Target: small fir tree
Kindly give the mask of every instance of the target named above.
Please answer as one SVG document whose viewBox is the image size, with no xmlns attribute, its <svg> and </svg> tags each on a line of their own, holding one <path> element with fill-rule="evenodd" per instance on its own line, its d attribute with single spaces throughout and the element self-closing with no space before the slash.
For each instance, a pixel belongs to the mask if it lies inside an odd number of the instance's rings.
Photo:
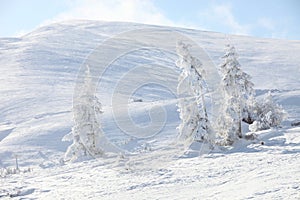
<svg viewBox="0 0 300 200">
<path fill-rule="evenodd" d="M 256 132 L 254 131 L 264 130 L 268 129 L 272 127 L 276 127 L 280 126 L 281 122 L 285 119 L 286 115 L 286 114 L 282 107 L 274 102 L 272 96 L 271 92 L 268 92 L 261 102 L 254 107 L 254 113 L 256 113 L 256 120 L 249 127 L 250 131 Z"/>
</svg>

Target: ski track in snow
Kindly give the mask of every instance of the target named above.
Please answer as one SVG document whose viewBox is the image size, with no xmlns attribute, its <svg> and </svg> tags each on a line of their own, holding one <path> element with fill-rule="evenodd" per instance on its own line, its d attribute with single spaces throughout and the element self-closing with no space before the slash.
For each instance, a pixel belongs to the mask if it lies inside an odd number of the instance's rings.
<svg viewBox="0 0 300 200">
<path fill-rule="evenodd" d="M 20 199 L 227 199 L 300 199 L 300 127 L 292 127 L 291 122 L 300 120 L 300 41 L 292 41 L 254 38 L 242 36 L 230 36 L 230 40 L 238 52 L 243 70 L 251 75 L 259 97 L 271 90 L 275 100 L 283 106 L 289 115 L 282 128 L 257 132 L 258 141 L 238 141 L 232 149 L 220 150 L 206 153 L 199 151 L 200 147 L 194 144 L 186 155 L 153 168 L 143 169 L 128 166 L 114 157 L 105 159 L 89 160 L 77 163 L 60 164 L 60 160 L 70 143 L 61 141 L 62 137 L 71 131 L 72 123 L 72 96 L 78 69 L 86 58 L 104 39 L 123 31 L 154 26 L 126 23 L 112 23 L 92 21 L 70 21 L 42 27 L 20 38 L 0 38 L 1 87 L 0 106 L 0 169 L 15 167 L 15 154 L 18 158 L 20 169 L 32 168 L 31 172 L 9 175 L 0 179 L 0 198 L 7 199 L 14 197 Z M 112 121 L 110 99 L 105 96 L 110 92 L 116 82 L 132 63 L 140 62 L 159 63 L 171 68 L 175 66 L 172 55 L 161 55 L 157 52 L 142 52 L 115 63 L 116 68 L 107 71 L 106 87 L 99 89 L 100 99 L 106 111 L 103 116 L 103 127 L 110 135 L 112 140 L 121 136 Z M 163 133 L 173 134 L 179 121 L 175 97 L 162 88 L 149 85 L 134 94 L 136 99 L 142 99 L 144 102 L 130 102 L 130 109 L 136 123 L 147 124 L 149 120 L 147 114 L 151 107 L 161 105 L 167 110 L 168 118 Z M 169 28 L 187 35 L 203 48 L 217 65 L 220 61 L 219 57 L 223 55 L 224 47 L 227 41 L 225 34 L 177 28 Z M 178 78 L 164 73 L 163 78 L 176 84 Z M 121 147 L 131 148 L 135 141 Z M 130 88 L 130 82 L 125 86 Z M 124 141 L 129 139 L 123 136 Z M 148 164 L 146 159 L 144 165 Z M 263 141 L 264 145 L 259 144 Z"/>
</svg>

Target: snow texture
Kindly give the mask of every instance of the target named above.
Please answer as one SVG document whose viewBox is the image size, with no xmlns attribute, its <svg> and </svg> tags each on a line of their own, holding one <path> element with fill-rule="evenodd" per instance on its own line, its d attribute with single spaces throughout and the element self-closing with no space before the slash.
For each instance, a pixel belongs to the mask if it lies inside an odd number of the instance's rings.
<svg viewBox="0 0 300 200">
<path fill-rule="evenodd" d="M 0 80 L 0 170 L 15 168 L 15 158 L 17 154 L 20 173 L 8 174 L 0 180 L 0 198 L 7 199 L 14 197 L 20 199 L 300 199 L 300 127 L 294 124 L 300 120 L 300 41 L 266 39 L 232 35 L 188 29 L 165 27 L 163 28 L 186 35 L 205 50 L 217 67 L 222 62 L 219 58 L 224 54 L 224 47 L 228 42 L 228 37 L 238 53 L 242 70 L 251 76 L 257 98 L 261 99 L 270 91 L 275 102 L 282 106 L 288 115 L 280 127 L 256 132 L 256 140 L 240 140 L 232 146 L 199 154 L 201 147 L 200 143 L 193 143 L 185 155 L 148 170 L 136 170 L 133 164 L 121 155 L 117 157 L 106 154 L 103 159 L 92 159 L 74 163 L 64 163 L 63 158 L 71 142 L 61 140 L 64 136 L 72 131 L 73 123 L 72 103 L 77 73 L 87 57 L 106 39 L 121 32 L 155 26 L 130 23 L 91 21 L 66 21 L 45 26 L 19 38 L 0 38 L 0 63 L 1 67 Z M 132 99 L 141 99 L 141 101 L 129 101 L 128 108 L 132 121 L 143 126 L 151 122 L 148 113 L 153 107 L 159 106 L 165 108 L 167 119 L 162 131 L 154 137 L 145 138 L 147 144 L 142 147 L 140 139 L 123 134 L 113 121 L 110 97 L 117 82 L 132 65 L 146 63 L 150 66 L 165 66 L 137 71 L 131 80 L 137 80 L 148 77 L 167 82 L 176 87 L 180 70 L 175 66 L 176 54 L 145 49 L 120 58 L 103 74 L 103 85 L 97 89 L 97 96 L 102 105 L 103 114 L 100 115 L 99 125 L 109 141 L 138 157 L 139 153 L 153 149 L 164 155 L 157 147 L 172 141 L 181 121 L 177 109 L 177 97 L 161 86 L 154 84 L 148 84 L 136 90 L 132 95 Z M 130 90 L 135 81 L 128 81 L 123 84 L 124 90 Z M 175 70 L 173 74 L 165 73 L 167 68 Z M 250 130 L 243 123 L 243 131 Z M 204 59 L 200 59 L 203 64 L 208 61 Z M 29 167 L 31 171 L 25 173 Z"/>
</svg>

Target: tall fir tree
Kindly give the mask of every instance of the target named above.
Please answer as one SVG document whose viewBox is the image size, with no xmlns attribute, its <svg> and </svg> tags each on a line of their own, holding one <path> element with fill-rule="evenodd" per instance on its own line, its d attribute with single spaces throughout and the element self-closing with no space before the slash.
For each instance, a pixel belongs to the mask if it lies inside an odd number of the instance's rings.
<svg viewBox="0 0 300 200">
<path fill-rule="evenodd" d="M 178 103 L 178 107 L 180 112 L 181 123 L 179 127 L 180 137 L 183 137 L 183 141 L 184 139 L 189 138 L 192 140 L 206 141 L 212 144 L 214 139 L 210 124 L 208 119 L 208 115 L 205 103 L 205 89 L 203 86 L 204 82 L 203 75 L 205 72 L 202 63 L 196 58 L 192 56 L 189 50 L 190 46 L 180 41 L 177 45 L 177 53 L 179 58 L 175 64 L 181 69 L 181 73 L 179 77 L 179 83 L 177 89 L 180 99 Z"/>
<path fill-rule="evenodd" d="M 232 45 L 226 45 L 226 52 L 222 58 L 223 62 L 220 66 L 221 71 L 222 75 L 221 86 L 223 89 L 224 99 L 222 112 L 220 115 L 219 129 L 220 135 L 226 138 L 226 143 L 231 144 L 238 138 L 242 138 L 242 131 L 241 124 L 242 120 L 247 121 L 251 121 L 251 110 L 249 110 L 249 101 L 254 99 L 253 96 L 254 96 L 253 83 L 250 81 L 251 77 L 246 73 L 241 70 L 241 66 L 238 60 L 238 56 L 235 49 Z"/>
<path fill-rule="evenodd" d="M 69 147 L 67 151 L 65 156 L 65 160 L 77 160 L 83 158 L 81 157 L 90 156 L 94 157 L 103 154 L 103 150 L 98 145 L 100 138 L 104 135 L 101 131 L 99 122 L 97 120 L 97 113 L 102 113 L 101 105 L 97 98 L 94 94 L 93 84 L 89 66 L 86 66 L 84 81 L 77 91 L 79 94 L 76 100 L 76 105 L 73 105 L 74 123 L 75 123 L 72 129 L 73 143 Z"/>
</svg>

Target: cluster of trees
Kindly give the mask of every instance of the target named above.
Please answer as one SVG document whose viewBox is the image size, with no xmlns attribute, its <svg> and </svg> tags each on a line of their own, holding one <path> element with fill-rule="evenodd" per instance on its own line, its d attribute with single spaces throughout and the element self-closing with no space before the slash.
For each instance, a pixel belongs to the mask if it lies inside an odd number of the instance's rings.
<svg viewBox="0 0 300 200">
<path fill-rule="evenodd" d="M 187 98 L 180 99 L 178 106 L 180 112 L 181 124 L 179 127 L 180 135 L 191 136 L 196 136 L 200 133 L 200 141 L 207 141 L 212 144 L 231 145 L 238 139 L 243 137 L 242 128 L 242 122 L 248 123 L 251 131 L 257 131 L 279 126 L 285 116 L 284 109 L 273 101 L 271 93 L 268 93 L 265 98 L 261 101 L 256 100 L 252 82 L 250 75 L 242 71 L 235 48 L 231 45 L 226 45 L 226 50 L 224 56 L 222 57 L 223 61 L 219 66 L 221 77 L 220 85 L 223 97 L 221 104 L 221 109 L 217 121 L 217 127 L 211 127 L 204 99 L 204 81 L 202 74 L 205 74 L 205 69 L 201 62 L 192 56 L 189 51 L 189 46 L 180 41 L 177 46 L 177 53 L 179 58 L 176 64 L 181 70 L 181 74 L 179 78 L 179 83 L 178 90 L 181 91 L 181 86 L 183 81 L 187 81 L 189 85 L 189 92 Z M 194 94 L 194 98 L 190 99 Z M 197 130 L 197 134 L 193 133 Z"/>
<path fill-rule="evenodd" d="M 199 59 L 192 56 L 189 50 L 190 46 L 181 41 L 177 45 L 177 53 L 179 58 L 175 63 L 181 70 L 177 90 L 179 98 L 178 105 L 180 115 L 181 123 L 179 127 L 179 140 L 190 144 L 191 141 L 196 141 L 208 143 L 211 147 L 216 144 L 223 145 L 231 145 L 237 140 L 243 137 L 242 128 L 242 122 L 250 124 L 249 129 L 253 132 L 279 126 L 285 116 L 284 109 L 273 101 L 271 93 L 268 93 L 264 99 L 260 101 L 256 99 L 250 75 L 242 71 L 235 48 L 231 45 L 227 45 L 224 56 L 222 57 L 223 61 L 219 66 L 219 70 L 221 75 L 220 87 L 222 92 L 223 101 L 219 102 L 221 106 L 220 112 L 216 124 L 210 121 L 205 101 L 205 95 L 206 91 L 204 73 L 205 75 L 205 68 Z M 73 107 L 75 125 L 74 126 L 71 133 L 64 138 L 66 140 L 72 140 L 73 142 L 69 147 L 65 156 L 65 160 L 77 160 L 83 157 L 90 156 L 95 157 L 103 154 L 104 150 L 99 145 L 104 135 L 101 131 L 101 128 L 96 116 L 102 112 L 100 103 L 94 94 L 92 79 L 90 72 L 89 66 L 86 66 L 85 76 L 81 85 L 77 89 L 78 97 L 77 95 L 76 103 Z M 213 128 L 211 124 L 215 124 Z"/>
</svg>

